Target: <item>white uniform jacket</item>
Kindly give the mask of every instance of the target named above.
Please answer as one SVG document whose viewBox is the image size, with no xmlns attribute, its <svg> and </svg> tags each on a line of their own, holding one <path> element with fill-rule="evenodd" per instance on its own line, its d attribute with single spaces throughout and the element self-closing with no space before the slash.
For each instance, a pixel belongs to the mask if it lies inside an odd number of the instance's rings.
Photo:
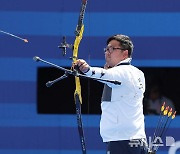
<svg viewBox="0 0 180 154">
<path fill-rule="evenodd" d="M 131 58 L 125 59 L 127 60 L 122 61 L 116 66 L 107 70 L 102 68 L 94 67 L 90 67 L 90 70 L 86 74 L 86 75 L 99 78 L 113 80 L 121 81 L 121 85 L 116 85 L 112 83 L 105 83 L 105 85 L 103 93 L 101 106 L 102 112 L 100 124 L 100 133 L 104 143 L 105 142 L 123 140 L 128 140 L 135 139 L 146 138 L 144 125 L 143 104 L 142 105 L 143 98 L 143 94 L 145 90 L 145 80 L 143 72 L 138 69 L 130 64 Z"/>
</svg>

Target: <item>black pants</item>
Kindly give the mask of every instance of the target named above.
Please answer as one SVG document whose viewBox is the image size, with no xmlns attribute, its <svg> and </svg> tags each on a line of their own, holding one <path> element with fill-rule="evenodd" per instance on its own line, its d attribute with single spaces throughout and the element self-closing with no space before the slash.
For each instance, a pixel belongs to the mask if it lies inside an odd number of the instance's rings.
<svg viewBox="0 0 180 154">
<path fill-rule="evenodd" d="M 146 142 L 142 139 L 137 139 L 135 140 L 129 140 L 119 141 L 115 141 L 107 142 L 107 154 L 147 154 L 148 152 L 148 150 Z"/>
</svg>

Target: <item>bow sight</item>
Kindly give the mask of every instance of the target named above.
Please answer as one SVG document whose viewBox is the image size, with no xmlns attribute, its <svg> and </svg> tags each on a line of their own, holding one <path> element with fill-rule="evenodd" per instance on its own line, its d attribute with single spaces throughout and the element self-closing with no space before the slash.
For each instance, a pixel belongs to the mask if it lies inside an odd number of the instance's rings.
<svg viewBox="0 0 180 154">
<path fill-rule="evenodd" d="M 64 35 L 63 37 L 63 42 L 59 44 L 61 45 L 58 46 L 58 48 L 62 49 L 62 55 L 65 56 L 66 54 L 67 48 L 71 48 L 69 49 L 73 50 L 73 45 L 72 44 L 68 44 L 66 41 L 66 37 Z"/>
</svg>

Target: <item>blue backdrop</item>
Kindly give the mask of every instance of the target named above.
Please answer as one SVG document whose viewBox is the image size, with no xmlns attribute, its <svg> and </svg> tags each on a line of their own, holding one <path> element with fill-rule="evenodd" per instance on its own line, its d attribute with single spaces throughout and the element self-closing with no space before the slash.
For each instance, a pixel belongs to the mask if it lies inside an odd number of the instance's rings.
<svg viewBox="0 0 180 154">
<path fill-rule="evenodd" d="M 0 64 L 1 68 L 0 81 L 0 153 L 7 154 L 31 154 L 29 153 L 38 154 L 60 154 L 81 153 L 77 129 L 76 119 L 76 115 L 41 115 L 37 114 L 36 102 L 37 96 L 36 86 L 37 84 L 37 67 L 47 65 L 36 63 L 32 60 L 33 56 L 39 56 L 62 66 L 70 66 L 72 61 L 68 60 L 72 53 L 70 51 L 64 58 L 58 48 L 59 43 L 62 41 L 62 36 L 67 36 L 67 41 L 73 44 L 74 36 L 74 31 L 76 26 L 80 8 L 81 0 L 33 0 L 29 1 L 19 0 L 0 0 L 0 30 L 7 31 L 28 39 L 30 43 L 25 43 L 22 41 L 0 33 Z M 85 29 L 84 36 L 79 49 L 79 57 L 87 60 L 92 65 L 103 66 L 104 62 L 104 56 L 103 49 L 106 45 L 106 40 L 108 36 L 119 33 L 129 35 L 133 40 L 135 47 L 133 55 L 133 63 L 135 66 L 156 67 L 180 67 L 180 54 L 179 50 L 180 34 L 180 0 L 128 0 L 124 1 L 120 0 L 105 0 L 101 1 L 93 0 L 89 0 L 85 17 Z M 88 154 L 102 154 L 105 150 L 105 145 L 103 144 L 99 135 L 99 116 L 84 116 L 83 117 Z M 180 140 L 178 117 L 172 124 L 168 132 L 169 135 L 173 136 L 176 140 Z M 157 117 L 146 117 L 146 129 L 148 135 L 152 135 L 157 121 Z M 167 153 L 168 147 L 162 147 L 158 152 L 163 154 Z"/>
</svg>

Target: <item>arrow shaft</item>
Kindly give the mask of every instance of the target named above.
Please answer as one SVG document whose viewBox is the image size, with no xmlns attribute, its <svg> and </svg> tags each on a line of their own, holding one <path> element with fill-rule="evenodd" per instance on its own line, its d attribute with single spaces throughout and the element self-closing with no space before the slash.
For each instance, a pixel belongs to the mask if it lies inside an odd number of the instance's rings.
<svg viewBox="0 0 180 154">
<path fill-rule="evenodd" d="M 28 40 L 20 37 L 16 35 L 12 34 L 11 33 L 0 30 L 0 32 L 5 34 L 16 38 L 22 40 L 27 43 L 28 41 Z"/>
</svg>

